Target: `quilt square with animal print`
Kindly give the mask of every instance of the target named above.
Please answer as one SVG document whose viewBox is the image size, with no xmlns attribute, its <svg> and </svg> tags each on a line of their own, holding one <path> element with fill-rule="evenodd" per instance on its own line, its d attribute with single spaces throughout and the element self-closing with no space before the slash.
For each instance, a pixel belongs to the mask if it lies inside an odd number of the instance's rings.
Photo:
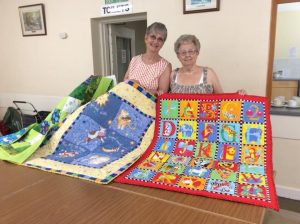
<svg viewBox="0 0 300 224">
<path fill-rule="evenodd" d="M 273 179 L 271 130 L 269 114 L 269 104 L 267 98 L 258 96 L 244 96 L 236 94 L 201 94 L 197 95 L 187 94 L 165 94 L 158 98 L 156 115 L 155 136 L 150 146 L 142 157 L 129 169 L 116 179 L 117 182 L 140 185 L 199 195 L 268 207 L 277 210 L 278 204 Z"/>
<path fill-rule="evenodd" d="M 120 83 L 110 91 L 80 108 L 65 121 L 60 128 L 47 145 L 39 149 L 24 165 L 44 170 L 105 184 L 109 182 L 127 168 L 140 157 L 150 144 L 153 137 L 154 129 L 155 105 L 155 98 L 134 82 Z"/>
</svg>

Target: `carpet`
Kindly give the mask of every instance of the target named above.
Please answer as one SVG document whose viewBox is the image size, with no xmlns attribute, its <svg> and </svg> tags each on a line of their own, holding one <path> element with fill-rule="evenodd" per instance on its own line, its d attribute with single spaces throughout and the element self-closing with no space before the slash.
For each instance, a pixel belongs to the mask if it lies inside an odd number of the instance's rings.
<svg viewBox="0 0 300 224">
<path fill-rule="evenodd" d="M 103 184 L 107 184 L 113 179 L 134 163 L 145 151 L 153 139 L 155 112 L 155 97 L 147 92 L 142 87 L 131 81 L 125 83 L 121 83 L 117 85 L 108 92 L 91 101 L 85 105 L 79 108 L 68 118 L 56 132 L 47 144 L 41 148 L 28 160 L 23 165 L 30 167 L 91 181 Z"/>
<path fill-rule="evenodd" d="M 239 202 L 266 207 L 278 210 L 278 202 L 273 180 L 271 127 L 269 113 L 269 103 L 267 98 L 258 96 L 231 94 L 164 94 L 157 99 L 154 139 L 145 153 L 138 161 L 115 180 L 117 182 L 139 185 L 186 193 Z"/>
</svg>

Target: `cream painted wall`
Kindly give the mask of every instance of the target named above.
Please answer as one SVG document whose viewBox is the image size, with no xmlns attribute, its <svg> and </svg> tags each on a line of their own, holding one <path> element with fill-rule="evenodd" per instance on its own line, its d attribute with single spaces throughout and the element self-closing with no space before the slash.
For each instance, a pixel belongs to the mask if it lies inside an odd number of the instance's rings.
<svg viewBox="0 0 300 224">
<path fill-rule="evenodd" d="M 1 32 L 0 41 L 1 54 L 0 59 L 1 75 L 0 92 L 63 96 L 69 93 L 71 89 L 93 72 L 90 22 L 90 18 L 101 17 L 100 8 L 104 1 L 94 0 L 85 1 L 57 0 L 45 0 L 41 1 L 25 0 L 0 0 L 0 25 L 5 32 Z M 169 32 L 169 36 L 161 54 L 171 61 L 174 67 L 180 65 L 173 51 L 173 44 L 177 37 L 184 33 L 192 33 L 197 35 L 201 41 L 202 45 L 199 62 L 200 64 L 210 66 L 217 72 L 225 90 L 230 92 L 242 87 L 248 90 L 250 94 L 264 95 L 266 84 L 270 12 L 271 0 L 264 1 L 258 0 L 249 1 L 245 0 L 236 1 L 232 0 L 221 1 L 221 11 L 215 12 L 188 14 L 182 15 L 182 1 L 166 0 L 132 0 L 133 13 L 142 12 L 147 12 L 148 22 L 161 21 L 167 25 Z M 18 6 L 39 3 L 45 3 L 47 29 L 48 33 L 46 36 L 22 37 L 18 12 Z M 59 32 L 67 32 L 69 37 L 63 40 L 58 37 Z"/>
<path fill-rule="evenodd" d="M 3 96 L 8 97 L 32 96 L 36 95 L 39 99 L 40 110 L 67 94 L 77 85 L 93 72 L 93 63 L 90 19 L 101 17 L 100 9 L 105 0 L 44 0 L 40 1 L 28 0 L 0 0 L 0 25 L 1 29 L 0 42 L 0 114 L 7 105 L 8 100 L 2 100 Z M 182 0 L 131 0 L 133 8 L 133 13 L 146 12 L 149 24 L 155 21 L 160 21 L 166 24 L 169 32 L 168 38 L 161 52 L 162 56 L 166 57 L 173 65 L 173 69 L 180 65 L 173 50 L 173 44 L 180 34 L 191 33 L 198 36 L 202 45 L 198 64 L 211 66 L 217 73 L 226 92 L 232 92 L 240 88 L 245 88 L 249 94 L 264 95 L 266 88 L 269 40 L 269 33 L 271 9 L 271 0 L 238 0 L 221 0 L 221 11 L 214 12 L 187 14 L 182 14 Z M 300 190 L 299 177 L 293 178 L 287 178 L 291 170 L 287 164 L 299 164 L 299 157 L 297 153 L 300 140 L 281 139 L 283 134 L 281 118 L 276 117 L 273 129 L 278 131 L 279 135 L 274 138 L 274 162 L 277 172 L 277 184 L 286 188 L 290 187 Z M 22 37 L 18 12 L 18 6 L 39 3 L 45 3 L 47 28 L 48 34 L 44 36 L 30 37 Z M 290 133 L 295 132 L 296 128 L 292 117 L 290 117 Z M 59 32 L 67 32 L 69 37 L 63 40 L 58 37 Z M 292 153 L 296 154 L 288 156 L 287 151 L 291 149 Z M 56 100 L 50 102 L 51 97 Z M 45 106 L 40 102 L 44 100 Z"/>
<path fill-rule="evenodd" d="M 276 41 L 275 52 L 275 58 L 288 58 L 289 56 L 289 49 L 292 47 L 296 47 L 298 50 L 298 59 L 300 56 L 300 51 L 299 53 L 300 47 L 300 30 L 295 27 L 299 27 L 300 15 L 300 10 L 297 11 L 288 11 L 278 12 L 277 15 L 277 21 L 276 38 L 275 43 Z"/>
<path fill-rule="evenodd" d="M 1 75 L 0 92 L 62 96 L 69 93 L 75 85 L 84 80 L 88 75 L 92 74 L 93 69 L 91 49 L 90 18 L 90 14 L 97 13 L 97 1 L 91 4 L 87 4 L 86 1 L 77 1 L 76 4 L 72 1 L 68 0 L 61 1 L 57 0 L 40 1 L 12 0 L 12 1 L 0 0 L 0 10 L 1 18 L 0 25 L 2 29 L 0 37 L 0 46 L 1 50 L 0 61 Z M 33 4 L 44 3 L 45 7 L 47 28 L 48 35 L 44 36 L 22 37 L 18 10 L 18 6 Z M 70 38 L 63 40 L 58 37 L 59 32 L 67 32 Z"/>
<path fill-rule="evenodd" d="M 167 25 L 170 35 L 161 53 L 168 58 L 172 63 L 174 68 L 180 65 L 173 50 L 173 44 L 178 37 L 184 33 L 192 33 L 198 36 L 202 45 L 199 59 L 199 63 L 213 68 L 219 76 L 225 91 L 232 92 L 240 88 L 245 88 L 251 94 L 264 95 L 266 86 L 267 63 L 268 55 L 269 32 L 271 0 L 264 1 L 256 0 L 250 2 L 245 0 L 229 0 L 221 1 L 221 10 L 217 12 L 199 13 L 182 15 L 182 1 L 167 0 L 163 1 L 159 1 L 159 4 L 155 4 L 156 1 L 143 1 L 138 0 L 133 1 L 134 9 L 140 12 L 147 9 L 148 21 L 160 20 Z"/>
</svg>

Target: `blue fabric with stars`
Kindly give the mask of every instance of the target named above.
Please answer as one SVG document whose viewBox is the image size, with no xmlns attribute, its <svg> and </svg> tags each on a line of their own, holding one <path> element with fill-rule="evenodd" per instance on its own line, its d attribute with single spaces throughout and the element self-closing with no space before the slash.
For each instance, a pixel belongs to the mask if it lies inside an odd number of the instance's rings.
<svg viewBox="0 0 300 224">
<path fill-rule="evenodd" d="M 155 118 L 145 114 L 123 99 L 111 92 L 108 96 L 107 100 L 101 103 L 93 101 L 86 105 L 82 112 L 76 119 L 68 130 L 64 134 L 53 154 L 46 157 L 47 159 L 94 168 L 100 168 L 108 164 L 121 158 L 138 147 L 145 133 Z"/>
</svg>

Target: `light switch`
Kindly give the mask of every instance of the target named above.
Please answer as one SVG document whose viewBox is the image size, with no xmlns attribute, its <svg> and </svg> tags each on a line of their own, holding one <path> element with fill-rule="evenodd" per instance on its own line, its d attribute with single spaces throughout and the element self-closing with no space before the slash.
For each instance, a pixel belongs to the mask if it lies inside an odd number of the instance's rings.
<svg viewBox="0 0 300 224">
<path fill-rule="evenodd" d="M 63 33 L 59 33 L 59 37 L 62 39 L 66 39 L 68 36 L 69 35 L 65 32 L 61 32 Z"/>
</svg>

